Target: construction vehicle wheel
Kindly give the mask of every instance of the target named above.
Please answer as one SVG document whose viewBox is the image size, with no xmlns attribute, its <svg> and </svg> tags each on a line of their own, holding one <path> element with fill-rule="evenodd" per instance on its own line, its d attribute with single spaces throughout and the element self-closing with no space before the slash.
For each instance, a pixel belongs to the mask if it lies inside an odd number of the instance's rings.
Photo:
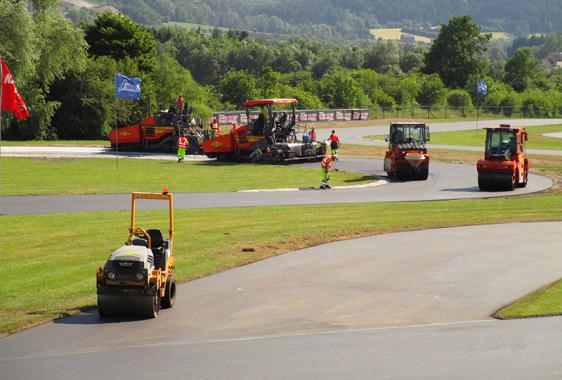
<svg viewBox="0 0 562 380">
<path fill-rule="evenodd" d="M 486 179 L 479 173 L 478 178 L 478 184 L 479 188 L 481 191 L 485 191 L 490 190 L 490 186 L 491 188 L 489 181 Z"/>
<path fill-rule="evenodd" d="M 98 313 L 101 318 L 105 318 L 113 316 L 112 315 L 109 311 L 105 304 L 104 304 L 103 300 L 101 300 L 99 294 L 97 303 Z"/>
<path fill-rule="evenodd" d="M 518 182 L 519 174 L 520 173 L 516 172 L 512 175 L 510 182 L 508 184 L 508 190 L 512 191 L 516 189 Z"/>
<path fill-rule="evenodd" d="M 429 166 L 427 165 L 421 165 L 419 169 L 419 179 L 422 180 L 427 180 L 429 172 Z"/>
<path fill-rule="evenodd" d="M 166 283 L 166 286 L 165 295 L 161 300 L 161 307 L 164 309 L 168 308 L 172 308 L 174 306 L 176 297 L 176 285 L 175 278 L 171 275 Z"/>
<path fill-rule="evenodd" d="M 157 317 L 160 309 L 160 301 L 159 292 L 156 290 L 154 295 L 150 297 L 144 297 L 145 299 L 142 306 L 142 311 L 140 311 L 141 316 L 148 319 Z"/>
<path fill-rule="evenodd" d="M 387 175 L 389 178 L 393 178 L 393 172 L 389 171 L 386 171 Z"/>
</svg>

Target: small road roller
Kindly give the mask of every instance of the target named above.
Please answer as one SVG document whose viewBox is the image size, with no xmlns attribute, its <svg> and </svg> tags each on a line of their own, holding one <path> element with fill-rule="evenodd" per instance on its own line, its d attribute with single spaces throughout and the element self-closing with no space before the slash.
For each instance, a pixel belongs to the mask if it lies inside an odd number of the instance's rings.
<svg viewBox="0 0 562 380">
<path fill-rule="evenodd" d="M 477 162 L 478 182 L 480 190 L 513 190 L 518 187 L 526 187 L 528 180 L 528 175 L 530 167 L 530 162 L 525 153 L 525 144 L 528 139 L 528 134 L 524 128 L 513 128 L 507 124 L 502 124 L 498 127 L 485 128 L 486 132 L 485 157 Z"/>
<path fill-rule="evenodd" d="M 128 239 L 125 245 L 114 251 L 107 260 L 103 268 L 99 268 L 97 272 L 97 303 L 99 315 L 103 317 L 115 317 L 119 316 L 149 318 L 155 318 L 161 308 L 173 308 L 176 296 L 176 284 L 173 273 L 174 267 L 174 260 L 172 255 L 174 234 L 173 197 L 165 188 L 163 193 L 148 193 L 136 192 L 132 193 L 131 220 Z M 145 229 L 136 225 L 136 200 L 160 200 L 168 202 L 169 210 L 169 235 L 167 240 L 163 239 L 162 231 L 155 229 Z"/>
<path fill-rule="evenodd" d="M 425 144 L 429 141 L 429 127 L 422 123 L 392 123 L 390 126 L 390 133 L 385 139 L 388 145 L 384 160 L 384 168 L 389 178 L 402 179 L 410 178 L 412 179 L 427 180 L 429 172 L 429 155 Z"/>
</svg>

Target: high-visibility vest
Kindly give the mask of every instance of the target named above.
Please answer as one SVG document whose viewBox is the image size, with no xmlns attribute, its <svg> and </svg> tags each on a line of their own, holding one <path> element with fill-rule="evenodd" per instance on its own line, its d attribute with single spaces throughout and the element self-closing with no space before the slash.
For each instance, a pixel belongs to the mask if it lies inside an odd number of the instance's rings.
<svg viewBox="0 0 562 380">
<path fill-rule="evenodd" d="M 311 131 L 310 134 L 311 140 L 315 141 L 317 137 L 316 131 Z"/>
<path fill-rule="evenodd" d="M 339 137 L 335 134 L 331 134 L 330 136 L 330 140 L 333 142 L 339 142 Z"/>
<path fill-rule="evenodd" d="M 322 167 L 328 169 L 326 170 L 330 170 L 332 165 L 332 160 L 331 156 L 327 156 L 329 157 L 324 157 L 321 163 L 321 165 Z"/>
<path fill-rule="evenodd" d="M 178 141 L 178 146 L 179 148 L 183 148 L 185 149 L 188 142 L 188 139 L 186 137 L 182 136 L 181 136 Z"/>
</svg>

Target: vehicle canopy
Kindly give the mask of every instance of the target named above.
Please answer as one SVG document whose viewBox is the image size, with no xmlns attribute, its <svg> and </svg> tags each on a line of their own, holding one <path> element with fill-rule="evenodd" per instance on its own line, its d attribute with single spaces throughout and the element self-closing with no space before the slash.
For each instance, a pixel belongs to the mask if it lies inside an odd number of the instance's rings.
<svg viewBox="0 0 562 380">
<path fill-rule="evenodd" d="M 394 144 L 409 143 L 415 142 L 422 143 L 429 141 L 429 128 L 426 124 L 422 123 L 411 122 L 409 123 L 392 123 L 390 127 L 390 134 L 388 138 L 389 141 Z"/>
<path fill-rule="evenodd" d="M 299 102 L 296 99 L 292 98 L 282 98 L 278 99 L 267 99 L 253 100 L 247 101 L 242 105 L 245 107 L 251 107 L 264 105 L 268 105 L 287 104 L 295 105 Z"/>
<path fill-rule="evenodd" d="M 511 126 L 507 124 L 502 124 L 498 127 L 491 127 L 483 128 L 486 132 L 486 139 L 485 152 L 487 156 L 509 159 L 517 152 L 522 152 L 524 149 L 524 141 L 528 139 L 527 134 L 523 128 L 511 128 Z"/>
</svg>

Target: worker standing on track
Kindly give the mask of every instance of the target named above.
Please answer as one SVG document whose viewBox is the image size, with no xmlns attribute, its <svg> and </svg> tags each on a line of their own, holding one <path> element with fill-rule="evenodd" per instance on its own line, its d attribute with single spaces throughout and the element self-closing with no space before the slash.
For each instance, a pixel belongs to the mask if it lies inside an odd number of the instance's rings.
<svg viewBox="0 0 562 380">
<path fill-rule="evenodd" d="M 177 97 L 176 104 L 178 108 L 178 114 L 182 114 L 184 103 L 184 99 L 181 94 Z"/>
<path fill-rule="evenodd" d="M 315 142 L 317 138 L 317 135 L 314 127 L 312 127 L 309 133 L 310 138 L 311 142 Z"/>
<path fill-rule="evenodd" d="M 322 178 L 320 186 L 320 189 L 331 189 L 330 182 L 329 172 L 331 169 L 335 158 L 331 155 L 327 155 L 322 161 L 321 164 Z"/>
<path fill-rule="evenodd" d="M 178 140 L 178 148 L 177 152 L 178 158 L 178 163 L 184 160 L 188 144 L 188 140 L 186 136 L 182 133 Z"/>
<path fill-rule="evenodd" d="M 340 146 L 340 141 L 338 136 L 336 134 L 334 129 L 333 131 L 332 129 L 331 134 L 329 137 L 332 154 L 335 158 L 336 161 L 338 159 L 337 155 L 337 151 Z"/>
<path fill-rule="evenodd" d="M 217 118 L 215 117 L 216 118 L 212 118 L 210 124 L 210 137 L 213 138 L 217 136 L 219 125 Z"/>
</svg>

